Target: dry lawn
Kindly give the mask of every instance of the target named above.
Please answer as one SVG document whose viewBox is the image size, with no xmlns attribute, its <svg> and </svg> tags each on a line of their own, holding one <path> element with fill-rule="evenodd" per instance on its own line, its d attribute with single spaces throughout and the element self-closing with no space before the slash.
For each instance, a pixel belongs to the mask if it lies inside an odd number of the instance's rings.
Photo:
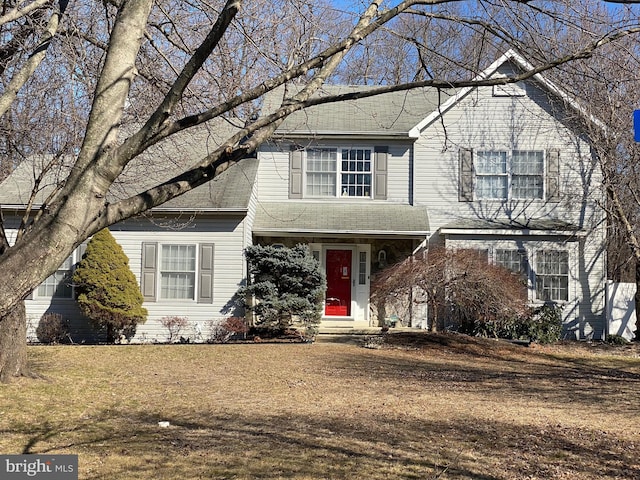
<svg viewBox="0 0 640 480">
<path fill-rule="evenodd" d="M 29 347 L 32 368 L 45 378 L 24 378 L 0 387 L 0 453 L 78 454 L 81 479 L 542 479 L 640 479 L 640 348 L 579 345 L 517 347 L 498 341 L 474 339 L 457 335 L 391 334 L 381 349 L 366 349 L 355 340 L 296 344 Z M 168 421 L 170 426 L 162 429 L 157 422 Z"/>
</svg>

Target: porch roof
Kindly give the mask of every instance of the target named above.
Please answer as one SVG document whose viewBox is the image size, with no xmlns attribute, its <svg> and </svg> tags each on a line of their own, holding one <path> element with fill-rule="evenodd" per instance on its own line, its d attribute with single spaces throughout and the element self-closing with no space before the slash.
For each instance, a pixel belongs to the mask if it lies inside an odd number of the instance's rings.
<svg viewBox="0 0 640 480">
<path fill-rule="evenodd" d="M 460 235 L 478 234 L 481 235 L 534 235 L 571 236 L 580 237 L 587 233 L 578 226 L 562 220 L 545 218 L 537 219 L 461 219 L 448 223 L 440 228 L 440 233 L 445 235 L 449 234 Z"/>
<path fill-rule="evenodd" d="M 368 202 L 345 203 L 341 202 L 292 202 L 258 202 L 253 231 L 258 236 L 301 236 L 340 237 L 354 236 L 408 238 L 424 239 L 429 233 L 428 213 L 426 207 L 418 207 L 409 205 Z"/>
</svg>

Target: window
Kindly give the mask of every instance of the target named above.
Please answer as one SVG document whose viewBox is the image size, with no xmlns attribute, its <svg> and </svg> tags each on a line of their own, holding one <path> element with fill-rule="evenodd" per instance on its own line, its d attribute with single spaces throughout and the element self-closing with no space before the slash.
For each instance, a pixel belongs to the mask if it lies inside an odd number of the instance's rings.
<svg viewBox="0 0 640 480">
<path fill-rule="evenodd" d="M 199 303 L 213 303 L 214 244 L 172 244 L 142 243 L 142 251 L 141 288 L 145 301 L 168 300 L 195 300 Z"/>
<path fill-rule="evenodd" d="M 364 198 L 382 200 L 387 198 L 387 185 L 389 150 L 387 146 L 376 146 L 372 148 L 357 148 L 317 147 L 305 149 L 299 146 L 292 145 L 289 154 L 289 198 L 295 199 L 304 198 Z"/>
<path fill-rule="evenodd" d="M 568 252 L 564 251 L 537 251 L 536 256 L 536 299 L 544 301 L 568 301 L 569 268 Z"/>
<path fill-rule="evenodd" d="M 542 151 L 513 151 L 512 156 L 512 197 L 518 199 L 543 199 L 544 156 Z"/>
<path fill-rule="evenodd" d="M 527 271 L 526 259 L 526 255 L 525 251 L 519 250 L 500 249 L 496 249 L 495 254 L 495 263 L 500 266 L 518 274 L 526 275 Z"/>
<path fill-rule="evenodd" d="M 359 262 L 358 285 L 366 285 L 367 275 L 367 252 L 359 252 Z"/>
<path fill-rule="evenodd" d="M 196 249 L 195 245 L 162 245 L 161 255 L 160 278 L 160 297 L 163 299 L 194 299 L 195 289 L 196 261 Z"/>
<path fill-rule="evenodd" d="M 315 148 L 306 150 L 306 196 L 311 197 L 359 197 L 370 198 L 372 193 L 372 150 L 353 148 L 349 149 L 325 148 Z M 340 162 L 337 161 L 340 154 Z"/>
<path fill-rule="evenodd" d="M 371 197 L 372 177 L 372 165 L 371 150 L 367 149 L 342 149 L 342 156 L 341 195 L 352 197 Z"/>
<path fill-rule="evenodd" d="M 73 255 L 70 255 L 58 268 L 55 272 L 51 275 L 37 288 L 37 297 L 73 298 L 73 289 L 71 280 L 71 276 L 73 271 Z"/>
<path fill-rule="evenodd" d="M 319 197 L 336 196 L 337 153 L 337 149 L 307 149 L 306 176 L 306 195 Z"/>
<path fill-rule="evenodd" d="M 477 196 L 480 198 L 493 198 L 498 199 L 503 198 L 507 198 L 508 190 L 507 159 L 506 152 L 478 151 L 476 158 L 476 178 Z"/>
<path fill-rule="evenodd" d="M 478 151 L 475 158 L 476 198 L 483 199 L 542 199 L 544 191 L 544 151 L 531 151 L 515 150 L 510 152 L 504 151 Z"/>
</svg>

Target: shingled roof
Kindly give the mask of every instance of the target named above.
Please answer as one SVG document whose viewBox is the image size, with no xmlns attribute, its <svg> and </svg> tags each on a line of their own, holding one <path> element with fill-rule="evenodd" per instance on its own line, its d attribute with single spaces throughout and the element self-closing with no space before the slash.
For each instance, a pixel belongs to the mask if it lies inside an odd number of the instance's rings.
<svg viewBox="0 0 640 480">
<path fill-rule="evenodd" d="M 288 117 L 277 130 L 277 135 L 288 136 L 331 135 L 404 137 L 408 136 L 413 128 L 449 100 L 457 93 L 454 89 L 446 90 L 431 88 L 423 88 L 406 91 L 392 92 L 353 100 L 317 105 L 295 113 Z M 363 86 L 338 86 L 324 85 L 315 96 L 337 95 L 362 91 L 368 91 L 377 87 Z M 284 95 L 284 88 L 273 91 L 265 97 L 263 112 L 271 112 L 279 107 Z M 290 90 L 287 95 L 291 96 Z"/>
<path fill-rule="evenodd" d="M 301 202 L 289 201 L 287 202 L 259 202 L 252 231 L 260 235 L 273 235 L 290 234 L 301 235 L 334 236 L 338 234 L 372 236 L 414 238 L 424 238 L 429 232 L 427 208 L 400 204 L 389 204 L 382 202 Z"/>
<path fill-rule="evenodd" d="M 113 202 L 144 191 L 150 187 L 172 178 L 214 150 L 233 133 L 235 127 L 225 122 L 220 122 L 217 128 L 205 127 L 173 136 L 161 145 L 155 146 L 132 162 L 109 190 L 106 201 Z M 154 209 L 156 211 L 172 210 L 189 211 L 246 211 L 257 172 L 258 159 L 249 158 L 241 161 L 211 181 Z M 17 168 L 0 186 L 0 206 L 20 208 L 26 205 L 38 175 L 52 158 L 35 156 L 23 161 Z M 46 175 L 36 196 L 35 203 L 36 207 L 42 204 L 55 186 L 69 174 L 73 159 L 64 159 Z"/>
</svg>

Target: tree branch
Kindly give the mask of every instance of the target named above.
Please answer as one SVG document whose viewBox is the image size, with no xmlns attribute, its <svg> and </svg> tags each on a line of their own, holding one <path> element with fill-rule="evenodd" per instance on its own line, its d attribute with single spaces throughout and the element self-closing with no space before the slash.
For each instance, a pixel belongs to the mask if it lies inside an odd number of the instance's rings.
<svg viewBox="0 0 640 480">
<path fill-rule="evenodd" d="M 0 116 L 4 115 L 16 99 L 18 92 L 31 77 L 44 58 L 52 40 L 58 29 L 60 20 L 68 4 L 67 0 L 60 0 L 59 5 L 59 9 L 52 14 L 49 20 L 47 28 L 38 45 L 26 62 L 13 76 L 9 84 L 0 97 Z"/>
</svg>

